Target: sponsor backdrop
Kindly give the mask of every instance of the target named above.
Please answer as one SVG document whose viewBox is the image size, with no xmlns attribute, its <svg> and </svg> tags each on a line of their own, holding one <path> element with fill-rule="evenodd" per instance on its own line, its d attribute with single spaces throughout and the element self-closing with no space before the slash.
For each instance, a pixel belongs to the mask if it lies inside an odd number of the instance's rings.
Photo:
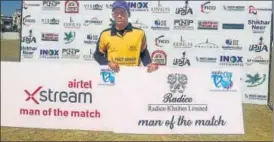
<svg viewBox="0 0 274 142">
<path fill-rule="evenodd" d="M 191 1 L 187 3 L 183 1 L 129 1 L 128 4 L 131 9 L 131 14 L 130 21 L 135 26 L 144 30 L 147 37 L 148 47 L 154 62 L 164 66 L 181 68 L 196 67 L 239 68 L 245 71 L 241 79 L 242 83 L 242 95 L 244 103 L 267 104 L 268 83 L 269 59 L 270 51 L 271 1 Z M 113 21 L 111 18 L 111 7 L 112 1 L 81 1 L 73 0 L 61 1 L 54 0 L 50 1 L 24 1 L 23 6 L 22 38 L 21 45 L 21 62 L 57 62 L 70 63 L 74 62 L 96 64 L 92 56 L 95 50 L 97 41 L 101 31 L 110 27 Z M 220 87 L 225 86 L 221 77 L 216 82 Z"/>
<path fill-rule="evenodd" d="M 145 68 L 131 68 L 121 67 L 121 73 L 114 74 L 107 69 L 108 67 L 85 63 L 78 64 L 40 63 L 23 63 L 1 62 L 2 69 L 1 74 L 3 82 L 1 88 L 1 126 L 56 129 L 69 129 L 107 131 L 118 133 L 168 134 L 244 134 L 241 92 L 240 83 L 240 77 L 241 73 L 238 69 L 194 68 L 187 68 L 189 69 L 164 67 L 152 74 L 148 74 Z M 225 80 L 221 83 L 231 87 L 230 88 L 214 86 L 216 79 L 221 77 Z M 202 82 L 208 82 L 204 85 L 196 86 Z M 10 78 L 17 78 L 15 81 Z M 201 74 L 201 77 L 195 74 Z M 120 82 L 128 82 L 125 84 Z M 142 82 L 147 79 L 145 83 Z"/>
</svg>

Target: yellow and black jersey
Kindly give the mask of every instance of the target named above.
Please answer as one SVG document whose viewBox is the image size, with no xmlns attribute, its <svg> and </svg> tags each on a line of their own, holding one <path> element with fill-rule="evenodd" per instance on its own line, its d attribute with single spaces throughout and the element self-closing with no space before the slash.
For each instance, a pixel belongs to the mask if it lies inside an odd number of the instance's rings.
<svg viewBox="0 0 274 142">
<path fill-rule="evenodd" d="M 95 60 L 101 65 L 107 65 L 108 61 L 114 62 L 122 66 L 140 66 L 140 64 L 141 60 L 144 66 L 145 66 L 151 62 L 150 56 L 147 49 L 146 39 L 145 32 L 141 29 L 133 27 L 131 23 L 129 23 L 127 27 L 122 31 L 117 31 L 114 24 L 112 27 L 101 32 L 100 37 L 97 43 L 96 52 L 95 50 L 94 56 Z"/>
</svg>

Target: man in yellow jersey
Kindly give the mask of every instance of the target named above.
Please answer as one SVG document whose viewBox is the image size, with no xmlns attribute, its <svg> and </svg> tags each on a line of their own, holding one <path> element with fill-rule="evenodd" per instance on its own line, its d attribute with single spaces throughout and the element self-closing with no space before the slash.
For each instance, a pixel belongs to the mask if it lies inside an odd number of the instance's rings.
<svg viewBox="0 0 274 142">
<path fill-rule="evenodd" d="M 148 50 L 147 51 L 147 46 L 145 32 L 141 29 L 133 27 L 131 23 L 128 22 L 128 18 L 130 15 L 130 11 L 128 6 L 125 1 L 115 1 L 112 6 L 112 15 L 115 22 L 112 27 L 101 32 L 94 55 L 95 60 L 101 65 L 107 65 L 114 71 L 118 73 L 120 69 L 119 66 L 140 66 L 140 62 L 142 61 L 143 65 L 147 67 L 147 71 L 150 72 L 156 71 L 158 69 L 158 65 L 151 62 L 150 54 Z"/>
</svg>

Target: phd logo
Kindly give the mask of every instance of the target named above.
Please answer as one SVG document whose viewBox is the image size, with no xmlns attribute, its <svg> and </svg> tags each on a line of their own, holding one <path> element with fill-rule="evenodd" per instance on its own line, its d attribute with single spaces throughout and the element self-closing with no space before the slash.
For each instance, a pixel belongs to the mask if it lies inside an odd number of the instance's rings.
<svg viewBox="0 0 274 142">
<path fill-rule="evenodd" d="M 233 85 L 233 82 L 232 77 L 233 73 L 231 72 L 215 71 L 214 70 L 211 74 L 211 78 L 216 89 L 213 89 L 209 91 L 216 92 L 229 92 L 227 91 L 231 92 L 235 92 L 238 90 L 234 90 L 232 89 Z"/>
<path fill-rule="evenodd" d="M 128 6 L 129 7 L 131 11 L 140 12 L 145 12 L 149 11 L 148 6 L 148 2 L 127 2 Z"/>
<path fill-rule="evenodd" d="M 85 41 L 84 39 L 84 43 L 87 44 L 97 44 L 98 38 L 99 40 L 99 35 L 91 34 L 87 34 L 86 39 Z"/>
<path fill-rule="evenodd" d="M 167 21 L 166 20 L 162 20 L 158 19 L 154 21 L 154 26 L 151 27 L 152 30 L 167 31 L 170 29 L 167 25 Z"/>
<path fill-rule="evenodd" d="M 221 47 L 224 49 L 222 50 L 242 50 L 242 46 L 239 46 L 239 40 L 231 39 L 226 39 L 225 42 L 226 45 Z"/>
<path fill-rule="evenodd" d="M 163 47 L 169 44 L 169 40 L 168 39 L 164 39 L 165 36 L 163 35 L 161 35 L 155 38 L 155 46 L 159 47 Z"/>
<path fill-rule="evenodd" d="M 78 0 L 66 0 L 65 3 L 65 13 L 79 13 L 79 4 Z"/>
<path fill-rule="evenodd" d="M 201 4 L 201 12 L 206 14 L 210 14 L 209 13 L 216 10 L 216 6 L 208 5 L 212 2 L 209 1 L 207 2 L 206 2 L 203 4 Z"/>
<path fill-rule="evenodd" d="M 115 85 L 115 73 L 109 68 L 105 68 L 101 69 L 100 75 L 101 77 L 101 83 L 98 84 L 100 85 L 109 85 L 111 86 Z"/>
<path fill-rule="evenodd" d="M 249 46 L 249 51 L 260 52 L 264 51 L 267 52 L 268 52 L 268 49 L 267 44 L 266 46 L 263 42 L 263 37 L 261 37 L 260 36 L 259 41 L 257 44 L 253 44 Z"/>
</svg>

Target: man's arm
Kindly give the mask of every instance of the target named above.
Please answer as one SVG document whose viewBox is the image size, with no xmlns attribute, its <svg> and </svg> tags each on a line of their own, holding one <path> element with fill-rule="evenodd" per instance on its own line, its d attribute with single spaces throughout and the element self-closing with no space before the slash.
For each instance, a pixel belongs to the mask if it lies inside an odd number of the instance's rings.
<svg viewBox="0 0 274 142">
<path fill-rule="evenodd" d="M 141 51 L 140 57 L 143 64 L 145 66 L 149 65 L 151 63 L 151 59 L 150 54 L 147 48 L 147 44 L 146 39 L 145 33 L 142 40 Z"/>
<path fill-rule="evenodd" d="M 94 55 L 94 59 L 101 65 L 108 65 L 107 53 L 107 49 L 103 33 L 100 36 L 98 41 L 97 42 L 96 49 Z"/>
</svg>

